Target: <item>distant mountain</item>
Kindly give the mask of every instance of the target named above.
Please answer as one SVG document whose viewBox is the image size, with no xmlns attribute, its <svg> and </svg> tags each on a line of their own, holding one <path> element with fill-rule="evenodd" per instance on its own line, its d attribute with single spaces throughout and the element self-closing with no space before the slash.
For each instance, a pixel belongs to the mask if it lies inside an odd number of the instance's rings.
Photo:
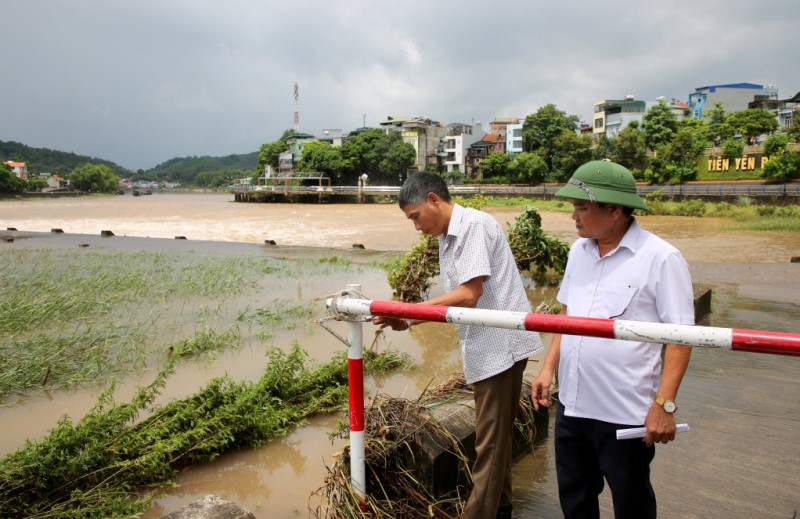
<svg viewBox="0 0 800 519">
<path fill-rule="evenodd" d="M 157 180 L 185 181 L 195 178 L 198 174 L 206 172 L 226 172 L 240 174 L 252 174 L 258 165 L 258 151 L 246 154 L 233 154 L 221 157 L 202 156 L 182 157 L 174 158 L 145 171 L 139 175 Z"/>
<path fill-rule="evenodd" d="M 13 141 L 0 141 L 0 162 L 11 160 L 26 162 L 29 176 L 34 176 L 43 173 L 57 174 L 63 176 L 68 174 L 78 167 L 87 163 L 107 165 L 118 177 L 129 177 L 133 172 L 111 161 L 68 152 L 53 150 L 46 148 L 37 148 Z"/>
<path fill-rule="evenodd" d="M 257 167 L 258 159 L 258 151 L 246 154 L 235 154 L 219 157 L 203 156 L 179 157 L 171 159 L 148 170 L 134 172 L 108 160 L 44 148 L 37 148 L 13 141 L 0 141 L 0 163 L 10 160 L 26 162 L 30 177 L 44 173 L 67 175 L 77 167 L 89 163 L 107 165 L 119 178 L 131 178 L 145 180 L 172 181 L 187 185 L 197 184 L 199 174 L 205 174 L 205 183 L 209 182 L 209 178 L 215 177 L 232 178 L 252 175 Z"/>
</svg>

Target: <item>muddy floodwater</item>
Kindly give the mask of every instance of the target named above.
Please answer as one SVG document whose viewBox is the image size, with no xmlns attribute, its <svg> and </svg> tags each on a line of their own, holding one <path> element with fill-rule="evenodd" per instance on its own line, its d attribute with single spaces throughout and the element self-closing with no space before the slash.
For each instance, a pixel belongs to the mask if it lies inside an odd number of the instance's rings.
<svg viewBox="0 0 800 519">
<path fill-rule="evenodd" d="M 309 302 L 353 283 L 360 283 L 367 298 L 383 300 L 392 298 L 384 272 L 369 263 L 408 250 L 418 237 L 412 226 L 394 204 L 237 204 L 229 194 L 156 194 L 149 196 L 0 201 L 0 234 L 15 240 L 0 242 L 0 251 L 12 248 L 77 249 L 79 243 L 98 250 L 169 250 L 298 258 L 337 254 L 366 265 L 352 274 L 353 278 L 307 276 L 301 268 L 274 293 L 260 294 L 261 302 L 280 297 Z M 660 518 L 791 518 L 800 508 L 800 357 L 696 349 L 678 397 L 678 421 L 688 423 L 691 429 L 666 446 L 659 445 L 652 468 Z M 790 263 L 790 257 L 800 256 L 800 233 L 728 231 L 724 219 L 642 216 L 639 223 L 679 247 L 689 262 L 695 286 L 713 289 L 712 315 L 702 325 L 800 333 L 800 263 Z M 323 484 L 326 467 L 344 443 L 327 438 L 343 415 L 317 416 L 285 437 L 260 448 L 229 453 L 214 462 L 184 470 L 175 488 L 158 500 L 145 518 L 156 518 L 211 493 L 241 504 L 259 518 L 309 517 L 309 495 Z M 456 336 L 450 325 L 425 324 L 410 332 L 388 332 L 378 345 L 406 351 L 419 366 L 415 371 L 367 381 L 368 392 L 416 398 L 431 381 L 441 381 L 461 368 Z M 0 407 L 0 456 L 42 436 L 65 414 L 77 420 L 94 404 L 101 387 L 79 391 L 39 393 L 15 404 Z M 552 444 L 548 440 L 514 466 L 515 518 L 561 518 L 556 490 Z M 265 352 L 246 348 L 207 362 L 184 365 L 171 379 L 162 398 L 177 398 L 194 391 L 210 378 L 225 374 L 238 379 L 257 379 L 263 369 Z M 287 347 L 295 340 L 318 362 L 327 361 L 332 352 L 345 346 L 320 327 L 282 332 L 274 338 L 275 345 Z M 543 229 L 571 243 L 576 237 L 569 213 L 542 212 Z M 149 382 L 154 373 L 144 371 L 119 382 L 118 401 L 129 397 L 136 385 Z M 502 223 L 513 222 L 520 209 L 487 209 Z M 533 304 L 554 296 L 554 290 L 530 286 L 529 295 Z M 602 517 L 613 517 L 608 491 L 601 496 Z M 536 373 L 542 355 L 531 359 L 528 377 Z M 374 337 L 374 330 L 364 328 L 367 347 Z M 110 239 L 99 236 L 105 230 L 115 233 Z M 319 302 L 319 316 L 325 315 L 324 303 Z"/>
</svg>

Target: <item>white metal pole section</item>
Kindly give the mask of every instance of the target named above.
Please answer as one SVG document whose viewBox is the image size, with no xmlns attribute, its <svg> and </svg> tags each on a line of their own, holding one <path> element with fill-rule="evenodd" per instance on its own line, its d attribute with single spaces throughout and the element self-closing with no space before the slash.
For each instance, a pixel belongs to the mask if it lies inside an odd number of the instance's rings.
<svg viewBox="0 0 800 519">
<path fill-rule="evenodd" d="M 356 318 L 348 322 L 348 382 L 349 404 L 350 440 L 350 458 L 351 484 L 355 493 L 363 503 L 366 495 L 365 468 L 364 397 L 363 360 L 363 340 L 362 319 Z M 361 284 L 349 284 L 347 288 L 347 297 L 360 297 Z"/>
<path fill-rule="evenodd" d="M 348 320 L 360 315 L 387 316 L 434 322 L 442 322 L 596 337 L 667 344 L 672 344 L 794 356 L 800 356 L 800 334 L 729 328 L 721 328 L 672 324 L 530 313 L 430 305 L 422 305 L 394 302 L 331 298 L 327 303 L 328 309 Z"/>
</svg>

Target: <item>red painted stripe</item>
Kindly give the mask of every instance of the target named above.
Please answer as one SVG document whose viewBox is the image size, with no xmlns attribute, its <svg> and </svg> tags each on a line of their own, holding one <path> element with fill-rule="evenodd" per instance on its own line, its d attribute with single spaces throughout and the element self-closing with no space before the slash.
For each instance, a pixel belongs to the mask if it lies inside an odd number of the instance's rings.
<svg viewBox="0 0 800 519">
<path fill-rule="evenodd" d="M 348 379 L 350 431 L 358 432 L 364 430 L 364 389 L 363 362 L 363 358 L 353 359 L 348 359 Z"/>
<path fill-rule="evenodd" d="M 800 335 L 778 332 L 774 332 L 754 330 L 732 329 L 732 350 L 795 356 L 800 356 Z"/>
<path fill-rule="evenodd" d="M 579 335 L 604 338 L 615 339 L 614 320 L 595 318 L 583 318 L 560 315 L 537 314 L 531 313 L 525 317 L 525 329 L 532 331 L 546 332 L 573 335 Z"/>
<path fill-rule="evenodd" d="M 435 322 L 447 322 L 447 312 L 450 307 L 443 306 L 395 302 L 375 301 L 370 302 L 370 313 L 375 316 L 381 316 L 396 317 L 421 320 Z"/>
</svg>

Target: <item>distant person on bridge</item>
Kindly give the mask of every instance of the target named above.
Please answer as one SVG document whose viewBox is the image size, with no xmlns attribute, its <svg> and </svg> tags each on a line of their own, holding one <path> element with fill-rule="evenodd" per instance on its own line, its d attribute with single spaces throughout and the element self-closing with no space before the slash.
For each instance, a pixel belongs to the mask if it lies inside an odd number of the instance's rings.
<svg viewBox="0 0 800 519">
<path fill-rule="evenodd" d="M 438 237 L 441 279 L 446 293 L 422 303 L 427 304 L 525 312 L 530 312 L 530 306 L 514 258 L 502 227 L 491 215 L 453 203 L 443 178 L 429 172 L 420 172 L 411 175 L 404 183 L 399 194 L 400 208 L 418 231 Z M 472 472 L 474 486 L 468 498 L 462 517 L 468 519 L 511 518 L 512 504 L 511 468 L 512 464 L 512 431 L 519 404 L 523 374 L 529 357 L 543 349 L 539 335 L 533 332 L 464 325 L 458 325 L 466 382 L 473 385 L 475 407 L 476 457 Z M 396 330 L 407 330 L 415 323 L 409 320 L 387 317 L 375 317 L 373 323 Z"/>
<path fill-rule="evenodd" d="M 557 368 L 558 397 L 554 440 L 560 503 L 566 519 L 599 517 L 598 496 L 607 480 L 611 493 L 616 518 L 656 518 L 656 499 L 650 480 L 650 465 L 655 453 L 654 443 L 667 443 L 675 438 L 675 400 L 690 359 L 691 347 L 566 335 L 554 335 L 543 365 L 532 385 L 532 397 L 535 408 L 551 406 L 550 389 Z M 625 167 L 608 161 L 592 161 L 578 168 L 570 180 L 554 196 L 570 199 L 579 239 L 572 245 L 564 277 L 557 296 L 564 315 L 694 325 L 693 289 L 688 267 L 681 253 L 669 243 L 639 227 L 632 210 L 648 210 L 643 200 L 637 194 L 633 176 Z M 646 426 L 644 440 L 616 440 L 616 429 Z"/>
</svg>

